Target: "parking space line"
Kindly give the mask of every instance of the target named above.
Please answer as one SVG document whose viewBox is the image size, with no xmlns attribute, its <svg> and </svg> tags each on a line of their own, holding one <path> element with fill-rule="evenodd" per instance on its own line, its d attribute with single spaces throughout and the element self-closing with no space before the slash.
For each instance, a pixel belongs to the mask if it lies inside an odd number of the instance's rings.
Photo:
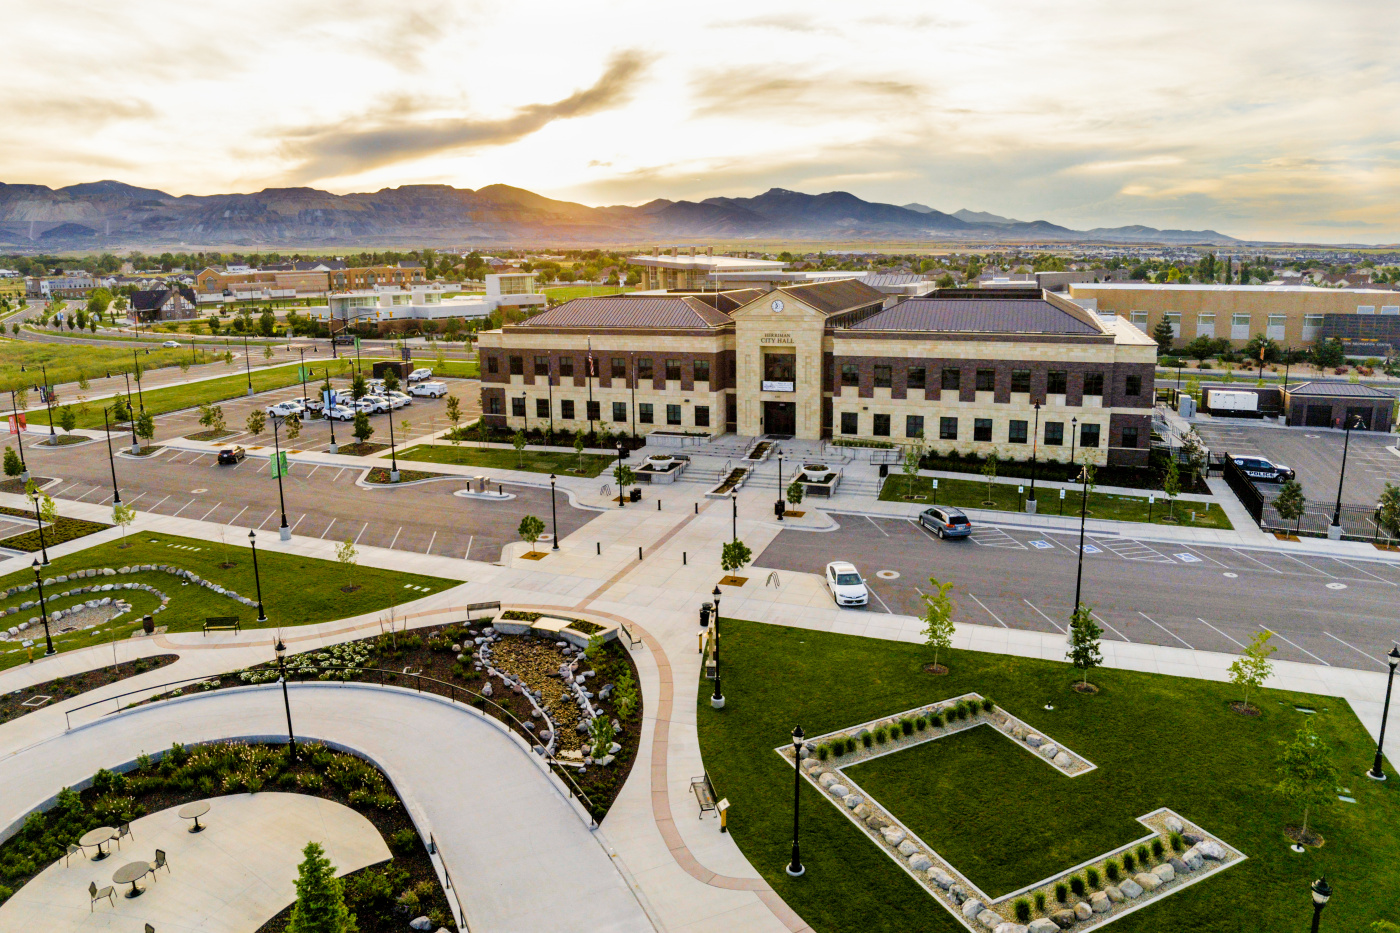
<svg viewBox="0 0 1400 933">
<path fill-rule="evenodd" d="M 96 504 L 102 505 L 106 505 L 113 497 L 109 494 L 105 494 Z"/>
<path fill-rule="evenodd" d="M 192 499 L 174 513 L 171 517 L 178 517 L 179 514 L 191 505 L 198 500 Z"/>
<path fill-rule="evenodd" d="M 870 595 L 876 599 L 884 609 L 887 614 L 893 614 L 886 603 L 883 600 L 867 583 L 867 589 Z"/>
<path fill-rule="evenodd" d="M 880 533 L 886 537 L 889 537 L 888 533 L 876 523 L 873 519 L 868 516 L 865 516 L 872 526 L 876 528 Z"/>
<path fill-rule="evenodd" d="M 474 539 L 474 535 L 469 535 L 469 540 L 468 545 L 466 551 L 464 555 L 464 560 L 469 558 L 470 552 Z"/>
<path fill-rule="evenodd" d="M 1126 560 L 1162 563 L 1175 563 L 1171 558 L 1138 540 L 1125 538 L 1116 540 L 1101 540 L 1101 544 L 1116 555 Z"/>
<path fill-rule="evenodd" d="M 95 491 L 99 491 L 101 487 L 96 486 L 84 493 L 73 501 L 81 501 L 93 492 Z"/>
<path fill-rule="evenodd" d="M 298 519 L 296 523 L 293 525 L 291 530 L 294 532 L 297 526 L 304 520 L 308 513 L 303 513 Z"/>
<path fill-rule="evenodd" d="M 1198 617 L 1196 620 L 1209 627 L 1243 649 L 1245 645 L 1234 638 L 1227 633 L 1221 630 L 1205 620 Z"/>
<path fill-rule="evenodd" d="M 937 540 L 936 536 L 929 532 L 922 524 L 922 523 L 912 519 L 906 519 L 906 521 L 932 540 Z"/>
<path fill-rule="evenodd" d="M 171 497 L 168 494 L 167 496 L 158 501 L 155 505 L 151 506 L 147 511 L 154 511 L 167 499 Z"/>
<path fill-rule="evenodd" d="M 1288 639 L 1279 632 L 1272 632 L 1281 640 L 1307 655 L 1315 659 L 1326 666 L 1331 666 L 1330 663 L 1321 658 L 1292 641 Z"/>
<path fill-rule="evenodd" d="M 1115 628 L 1102 617 L 1098 615 L 1095 611 L 1091 610 L 1090 612 L 1091 616 L 1108 628 L 1125 641 L 1131 642 L 1132 640 Z"/>
<path fill-rule="evenodd" d="M 1038 614 L 1063 634 L 1066 630 L 1062 627 L 1027 599 L 1023 597 L 1023 601 Z"/>
<path fill-rule="evenodd" d="M 322 465 L 318 464 L 313 469 L 307 476 L 307 480 L 312 476 L 320 469 Z"/>
<path fill-rule="evenodd" d="M 362 528 L 360 533 L 357 534 L 354 540 L 354 544 L 358 544 L 359 541 L 365 530 L 369 527 L 368 521 Z"/>
<path fill-rule="evenodd" d="M 1209 561 L 1224 569 L 1230 569 L 1229 566 L 1210 556 L 1205 549 L 1195 549 L 1188 547 L 1184 547 L 1183 551 L 1199 557 L 1203 560 Z"/>
<path fill-rule="evenodd" d="M 207 512 L 202 516 L 200 520 L 203 521 L 207 519 L 209 515 L 213 513 L 217 508 L 221 506 L 222 502 L 219 502 Z"/>
<path fill-rule="evenodd" d="M 237 512 L 225 525 L 230 526 L 243 514 L 243 512 L 247 510 L 248 506 L 245 506 Z"/>
<path fill-rule="evenodd" d="M 333 518 L 330 523 L 320 537 L 322 539 L 324 539 L 331 529 L 337 520 L 336 518 Z"/>
<path fill-rule="evenodd" d="M 273 510 L 257 527 L 258 530 L 261 530 L 266 523 L 276 516 L 276 510 Z"/>
<path fill-rule="evenodd" d="M 389 549 L 393 549 L 398 537 L 402 530 L 402 525 L 397 529 L 389 547 Z"/>
<path fill-rule="evenodd" d="M 61 496 L 67 491 L 77 487 L 80 483 L 75 482 L 54 494 L 56 496 Z"/>
<path fill-rule="evenodd" d="M 1335 575 L 1331 574 L 1319 567 L 1316 567 L 1291 555 L 1285 554 L 1278 555 L 1294 561 L 1307 568 L 1323 575 L 1327 577 L 1335 579 Z"/>
<path fill-rule="evenodd" d="M 1330 637 L 1354 651 L 1374 661 L 1384 669 L 1389 666 L 1385 663 L 1366 652 L 1362 651 L 1349 643 L 1328 632 L 1324 631 L 1324 634 Z"/>
<path fill-rule="evenodd" d="M 1283 573 L 1276 568 L 1252 557 L 1236 548 L 1230 548 L 1230 550 L 1240 556 L 1276 573 Z"/>
<path fill-rule="evenodd" d="M 337 481 L 340 477 L 348 468 L 342 468 L 331 481 L 333 482 Z"/>
<path fill-rule="evenodd" d="M 1193 646 L 1169 629 L 1139 611 L 1138 614 L 1148 621 L 1180 642 L 1188 648 L 1194 650 Z"/>
<path fill-rule="evenodd" d="M 969 592 L 968 595 L 985 611 L 996 621 L 1005 628 L 1011 628 L 994 613 L 973 594 Z"/>
<path fill-rule="evenodd" d="M 146 495 L 146 492 L 141 492 L 143 493 L 137 495 L 136 498 L 129 500 L 126 504 L 129 506 L 133 504 L 145 495 Z"/>
<path fill-rule="evenodd" d="M 261 473 L 270 467 L 270 459 L 266 462 L 262 464 L 256 472 L 257 473 Z"/>
<path fill-rule="evenodd" d="M 429 544 L 425 553 L 425 554 L 431 555 L 431 549 L 435 540 L 436 534 L 436 530 L 433 531 Z"/>
<path fill-rule="evenodd" d="M 1393 581 L 1389 580 L 1372 573 L 1347 562 L 1341 558 L 1331 558 L 1335 561 L 1357 572 L 1362 573 L 1380 582 L 1386 583 L 1390 585 L 1398 585 Z"/>
</svg>

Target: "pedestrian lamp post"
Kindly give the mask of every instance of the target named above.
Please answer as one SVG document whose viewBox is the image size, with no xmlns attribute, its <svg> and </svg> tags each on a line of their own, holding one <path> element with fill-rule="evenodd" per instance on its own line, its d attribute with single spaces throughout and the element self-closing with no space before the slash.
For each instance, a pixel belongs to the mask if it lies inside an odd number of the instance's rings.
<svg viewBox="0 0 1400 933">
<path fill-rule="evenodd" d="M 1382 748 L 1385 734 L 1394 676 L 1398 665 L 1400 665 L 1400 645 L 1391 649 L 1387 656 L 1389 671 L 1385 701 L 1383 708 L 1382 721 L 1373 766 L 1366 776 L 1379 781 L 1387 780 L 1383 770 L 1383 753 Z"/>
<path fill-rule="evenodd" d="M 126 393 L 128 421 L 132 432 L 132 453 L 140 453 L 140 448 L 139 440 L 136 431 L 136 422 L 135 411 L 133 407 L 130 389 L 130 378 L 126 373 L 122 373 L 126 386 Z"/>
<path fill-rule="evenodd" d="M 1028 513 L 1035 514 L 1037 509 L 1036 500 L 1036 484 L 1038 469 L 1038 441 L 1039 437 L 1038 422 L 1041 405 L 1038 401 L 1034 406 L 1035 416 L 1033 434 L 1032 473 L 1030 490 L 1025 507 Z"/>
<path fill-rule="evenodd" d="M 38 534 L 41 546 L 42 566 L 48 566 L 50 562 L 47 555 L 46 546 L 43 529 L 43 522 L 39 502 L 39 492 L 36 488 L 30 497 L 34 507 Z"/>
<path fill-rule="evenodd" d="M 245 353 L 245 371 L 248 383 L 247 395 L 251 398 L 254 394 L 253 385 L 251 379 L 251 358 L 248 341 L 248 337 L 244 335 Z"/>
<path fill-rule="evenodd" d="M 335 455 L 338 451 L 338 447 L 334 435 L 334 427 L 335 419 L 333 416 L 331 399 L 333 390 L 328 391 L 323 391 L 323 405 L 322 410 L 323 418 L 329 423 L 330 437 L 330 443 L 328 449 L 328 453 Z M 326 382 L 329 383 L 329 376 Z"/>
<path fill-rule="evenodd" d="M 141 385 L 141 370 L 138 356 L 133 348 L 133 354 L 134 366 L 133 373 L 137 386 L 137 400 L 141 411 L 144 412 L 144 402 L 143 393 Z"/>
<path fill-rule="evenodd" d="M 273 416 L 272 423 L 274 431 L 274 461 L 279 493 L 279 505 L 281 512 L 281 523 L 279 527 L 279 536 L 282 541 L 290 541 L 291 533 L 286 514 L 283 484 L 283 476 L 284 470 L 280 450 L 279 429 L 282 421 L 279 417 Z"/>
<path fill-rule="evenodd" d="M 391 401 L 388 413 L 390 417 L 388 418 L 391 446 L 391 465 L 390 482 L 397 483 L 400 479 L 400 473 L 397 466 L 396 455 L 396 446 L 393 425 L 393 408 Z"/>
<path fill-rule="evenodd" d="M 104 426 L 104 432 L 109 454 L 109 465 L 111 472 L 114 493 L 113 504 L 114 508 L 121 504 L 120 495 L 115 470 L 114 456 L 111 442 L 110 427 L 107 416 L 108 408 L 103 408 Z"/>
<path fill-rule="evenodd" d="M 1078 478 L 1081 482 L 1081 524 L 1079 538 L 1078 561 L 1074 607 L 1075 612 L 1079 608 L 1081 600 L 1082 573 L 1084 549 L 1085 525 L 1087 510 L 1087 493 L 1088 471 L 1086 464 Z"/>
<path fill-rule="evenodd" d="M 264 610 L 260 587 L 260 579 L 256 554 L 256 536 L 255 531 L 250 531 L 248 536 L 252 553 L 258 608 L 258 622 L 264 623 L 268 620 Z"/>
<path fill-rule="evenodd" d="M 720 653 L 719 639 L 720 635 L 720 603 L 722 592 L 717 584 L 712 593 L 714 603 L 713 620 L 714 653 L 715 665 L 715 680 L 714 691 L 711 698 L 711 706 L 715 709 L 720 709 L 724 707 L 725 701 L 721 688 Z"/>
<path fill-rule="evenodd" d="M 622 468 L 625 451 L 623 442 L 619 440 L 617 450 L 617 470 L 616 477 L 618 485 L 618 492 L 619 508 L 625 508 L 625 500 Z"/>
<path fill-rule="evenodd" d="M 732 540 L 737 541 L 737 490 L 731 490 L 730 495 L 732 507 Z"/>
<path fill-rule="evenodd" d="M 36 560 L 33 565 L 39 597 L 39 602 L 41 610 L 41 618 L 44 628 L 46 645 L 45 656 L 55 655 L 56 651 L 53 645 L 50 633 L 42 584 L 42 572 L 40 563 Z"/>
<path fill-rule="evenodd" d="M 1338 479 L 1338 486 L 1333 519 L 1328 531 L 1328 537 L 1332 540 L 1340 540 L 1342 536 L 1342 528 L 1340 520 L 1340 513 L 1347 457 L 1349 449 L 1349 440 L 1350 432 L 1354 426 L 1364 430 L 1365 426 L 1358 415 L 1348 420 L 1345 425 L 1344 452 Z"/>
<path fill-rule="evenodd" d="M 551 511 L 553 530 L 553 535 L 552 550 L 559 550 L 557 520 L 556 491 L 556 478 L 555 474 L 550 474 L 551 501 Z"/>
<path fill-rule="evenodd" d="M 1320 917 L 1333 892 L 1331 887 L 1324 877 L 1313 882 L 1311 886 L 1314 913 L 1311 927 L 1312 933 L 1319 933 Z"/>
<path fill-rule="evenodd" d="M 21 427 L 21 419 L 25 419 L 25 415 L 19 411 L 15 390 L 11 390 L 12 402 L 12 408 L 15 420 L 16 441 L 22 468 L 20 478 L 22 482 L 27 482 L 29 478 L 29 473 L 24 455 L 23 442 L 23 431 Z"/>
<path fill-rule="evenodd" d="M 52 395 L 49 385 L 45 366 L 41 364 L 41 371 L 43 375 L 44 382 L 43 387 L 43 395 L 49 419 L 51 439 L 56 436 L 56 432 L 54 428 L 54 420 L 51 403 Z"/>
<path fill-rule="evenodd" d="M 801 877 L 806 871 L 800 860 L 799 833 L 799 797 L 801 777 L 801 752 L 804 733 L 799 723 L 792 732 L 794 756 L 793 834 L 791 860 L 785 871 L 790 877 Z"/>
<path fill-rule="evenodd" d="M 286 715 L 289 741 L 289 750 L 290 760 L 294 762 L 297 760 L 297 754 L 290 709 L 285 663 L 286 647 L 279 633 L 274 649 L 279 668 Z"/>
<path fill-rule="evenodd" d="M 783 484 L 782 480 L 783 474 L 782 468 L 783 456 L 779 452 L 778 459 L 778 497 L 773 508 L 779 522 L 783 521 L 786 509 L 783 492 Z"/>
</svg>

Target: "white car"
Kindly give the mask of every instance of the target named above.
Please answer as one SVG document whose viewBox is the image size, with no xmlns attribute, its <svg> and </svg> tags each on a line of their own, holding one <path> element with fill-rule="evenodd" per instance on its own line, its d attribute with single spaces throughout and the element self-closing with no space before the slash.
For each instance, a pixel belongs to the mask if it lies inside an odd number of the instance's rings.
<svg viewBox="0 0 1400 933">
<path fill-rule="evenodd" d="M 411 404 L 412 400 L 411 396 L 402 392 L 396 391 L 389 391 L 383 395 L 391 404 L 392 408 L 397 409 L 405 406 Z"/>
<path fill-rule="evenodd" d="M 325 416 L 330 419 L 348 422 L 354 420 L 356 413 L 356 409 L 343 405 L 334 406 Z"/>
<path fill-rule="evenodd" d="M 441 397 L 447 395 L 447 387 L 445 383 L 437 382 L 421 382 L 409 388 L 409 394 L 411 395 L 435 398 Z"/>
<path fill-rule="evenodd" d="M 173 340 L 166 340 L 160 345 L 164 348 L 177 348 L 181 345 L 177 341 Z"/>
<path fill-rule="evenodd" d="M 433 370 L 430 368 L 419 368 L 412 371 L 407 378 L 409 383 L 421 382 L 430 379 L 433 375 Z"/>
<path fill-rule="evenodd" d="M 865 582 L 854 565 L 844 561 L 837 561 L 828 564 L 826 568 L 826 580 L 827 586 L 838 606 L 863 606 L 868 603 L 869 592 Z"/>
<path fill-rule="evenodd" d="M 384 380 L 380 379 L 371 379 L 366 381 L 366 388 L 369 394 L 379 395 L 385 391 L 386 387 Z"/>
<path fill-rule="evenodd" d="M 301 415 L 305 413 L 306 409 L 305 405 L 299 400 L 288 400 L 268 406 L 265 410 L 268 416 L 284 418 L 292 414 Z"/>
<path fill-rule="evenodd" d="M 370 414 L 374 414 L 390 410 L 390 404 L 387 399 L 376 395 L 367 395 L 360 398 L 355 404 L 356 409 L 364 411 Z"/>
</svg>

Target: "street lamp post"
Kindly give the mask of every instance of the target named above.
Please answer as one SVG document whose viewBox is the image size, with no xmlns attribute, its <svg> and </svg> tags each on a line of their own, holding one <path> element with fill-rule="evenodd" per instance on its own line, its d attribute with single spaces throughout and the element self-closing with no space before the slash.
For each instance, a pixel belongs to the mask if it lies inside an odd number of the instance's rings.
<svg viewBox="0 0 1400 933">
<path fill-rule="evenodd" d="M 134 376 L 137 385 L 138 395 L 138 403 L 141 411 L 144 412 L 144 404 L 143 391 L 141 385 L 141 370 L 138 356 L 133 348 L 133 353 L 134 367 L 132 375 Z"/>
<path fill-rule="evenodd" d="M 289 741 L 289 750 L 290 760 L 294 762 L 297 760 L 297 754 L 290 709 L 285 662 L 286 647 L 279 633 L 274 649 L 279 668 L 286 715 Z"/>
<path fill-rule="evenodd" d="M 109 455 L 109 464 L 111 472 L 114 493 L 113 504 L 114 508 L 121 504 L 120 495 L 115 472 L 114 456 L 111 442 L 110 429 L 107 414 L 108 409 L 103 408 L 104 426 L 104 432 L 106 439 Z"/>
<path fill-rule="evenodd" d="M 730 495 L 732 507 L 732 540 L 737 541 L 737 490 L 731 490 Z"/>
<path fill-rule="evenodd" d="M 390 417 L 388 419 L 391 444 L 391 466 L 390 479 L 391 483 L 398 483 L 400 478 L 400 473 L 397 466 L 396 455 L 396 445 L 393 427 L 393 408 L 391 401 L 388 413 Z"/>
<path fill-rule="evenodd" d="M 1324 877 L 1313 882 L 1311 886 L 1314 913 L 1311 927 L 1312 933 L 1318 933 L 1321 913 L 1327 904 L 1333 892 L 1331 887 Z"/>
<path fill-rule="evenodd" d="M 623 441 L 619 440 L 617 450 L 618 456 L 616 477 L 618 484 L 618 490 L 619 508 L 625 507 L 625 499 L 622 467 L 623 469 L 624 447 Z"/>
<path fill-rule="evenodd" d="M 281 419 L 274 416 L 272 420 L 272 424 L 274 431 L 274 461 L 279 493 L 279 504 L 281 512 L 281 523 L 279 527 L 279 536 L 282 541 L 290 541 L 291 534 L 285 510 L 285 502 L 283 486 L 283 464 L 280 455 L 280 447 L 279 430 Z"/>
<path fill-rule="evenodd" d="M 33 503 L 35 512 L 36 522 L 41 547 L 42 561 L 43 566 L 48 566 L 50 562 L 47 555 L 46 546 L 44 538 L 42 517 L 39 505 L 39 490 L 36 488 L 30 497 Z"/>
<path fill-rule="evenodd" d="M 247 377 L 248 383 L 247 395 L 251 398 L 254 394 L 253 385 L 251 379 L 251 371 L 250 354 L 248 341 L 248 337 L 244 335 L 245 351 L 245 372 Z"/>
<path fill-rule="evenodd" d="M 551 510 L 553 529 L 553 535 L 552 550 L 559 550 L 558 538 L 556 496 L 556 478 L 555 474 L 550 474 L 551 494 Z"/>
<path fill-rule="evenodd" d="M 717 584 L 712 593 L 714 604 L 713 624 L 714 630 L 715 685 L 711 700 L 711 706 L 715 709 L 722 709 L 726 703 L 721 690 L 720 651 L 719 643 L 720 635 L 719 623 L 720 619 L 720 601 L 722 593 Z"/>
<path fill-rule="evenodd" d="M 1387 722 L 1394 676 L 1398 665 L 1400 665 L 1400 645 L 1391 649 L 1387 656 L 1389 671 L 1385 701 L 1383 708 L 1382 719 L 1373 766 L 1366 776 L 1379 781 L 1387 780 L 1383 770 L 1383 753 L 1382 749 Z"/>
<path fill-rule="evenodd" d="M 323 392 L 323 406 L 322 410 L 323 418 L 328 422 L 330 431 L 330 443 L 328 449 L 328 453 L 335 455 L 338 451 L 338 446 L 335 440 L 334 433 L 334 426 L 335 420 L 332 416 L 332 411 L 331 392 L 335 391 L 329 389 L 329 369 L 327 372 L 327 390 Z"/>
<path fill-rule="evenodd" d="M 40 564 L 37 560 L 32 564 L 38 590 L 42 621 L 45 633 L 46 647 L 45 656 L 55 655 L 56 651 L 53 645 L 50 633 L 42 584 L 42 573 Z"/>
<path fill-rule="evenodd" d="M 791 860 L 785 871 L 790 877 L 801 877 L 806 871 L 800 860 L 799 833 L 799 798 L 801 774 L 801 752 L 804 733 L 799 723 L 792 731 L 794 755 L 793 834 Z"/>
<path fill-rule="evenodd" d="M 1035 412 L 1035 417 L 1032 441 L 1033 445 L 1031 486 L 1026 503 L 1026 511 L 1034 515 L 1037 509 L 1036 500 L 1036 484 L 1038 469 L 1038 441 L 1039 437 L 1038 422 L 1041 405 L 1038 401 L 1034 406 Z"/>
<path fill-rule="evenodd" d="M 136 421 L 135 412 L 132 402 L 130 388 L 130 379 L 127 373 L 123 373 L 126 391 L 128 422 L 131 428 L 132 434 L 132 453 L 140 453 L 140 447 L 139 440 L 136 431 Z"/>
<path fill-rule="evenodd" d="M 1084 548 L 1085 527 L 1087 508 L 1087 490 L 1088 472 L 1087 464 L 1081 470 L 1080 479 L 1082 484 L 1081 493 L 1081 527 L 1080 527 L 1074 610 L 1077 611 L 1081 603 L 1082 572 Z"/>
<path fill-rule="evenodd" d="M 258 617 L 257 621 L 263 623 L 267 621 L 267 617 L 264 610 L 260 586 L 260 579 L 256 555 L 256 536 L 255 531 L 250 531 L 249 536 L 250 546 L 252 550 L 252 556 L 255 575 L 255 584 L 257 597 Z"/>
<path fill-rule="evenodd" d="M 46 366 L 41 363 L 41 371 L 44 379 L 43 390 L 44 399 L 49 419 L 51 439 L 57 435 L 54 426 L 54 420 L 51 403 L 52 393 L 47 379 Z"/>
<path fill-rule="evenodd" d="M 1346 464 L 1349 447 L 1349 436 L 1353 425 L 1364 429 L 1364 425 L 1358 416 L 1345 423 L 1345 431 L 1344 452 L 1338 479 L 1338 486 L 1333 519 L 1328 531 L 1328 537 L 1332 540 L 1340 540 L 1342 536 L 1342 527 L 1340 521 L 1340 512 Z"/>
<path fill-rule="evenodd" d="M 775 503 L 774 508 L 778 521 L 783 521 L 785 513 L 785 502 L 783 494 L 782 471 L 782 466 L 783 456 L 779 452 L 778 459 L 778 497 Z"/>
</svg>

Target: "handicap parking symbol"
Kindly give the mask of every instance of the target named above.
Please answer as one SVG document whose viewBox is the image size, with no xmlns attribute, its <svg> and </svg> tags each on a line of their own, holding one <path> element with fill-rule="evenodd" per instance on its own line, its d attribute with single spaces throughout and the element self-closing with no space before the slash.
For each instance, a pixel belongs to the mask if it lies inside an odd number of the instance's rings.
<svg viewBox="0 0 1400 933">
<path fill-rule="evenodd" d="M 1179 553 L 1174 555 L 1177 559 L 1185 563 L 1200 562 L 1200 559 L 1194 555 L 1187 553 Z"/>
<path fill-rule="evenodd" d="M 1029 543 L 1037 549 L 1050 549 L 1054 546 L 1047 541 L 1041 540 L 1033 540 Z"/>
<path fill-rule="evenodd" d="M 1092 545 L 1084 545 L 1082 549 L 1084 553 L 1094 554 L 1102 552 L 1100 548 Z"/>
</svg>

